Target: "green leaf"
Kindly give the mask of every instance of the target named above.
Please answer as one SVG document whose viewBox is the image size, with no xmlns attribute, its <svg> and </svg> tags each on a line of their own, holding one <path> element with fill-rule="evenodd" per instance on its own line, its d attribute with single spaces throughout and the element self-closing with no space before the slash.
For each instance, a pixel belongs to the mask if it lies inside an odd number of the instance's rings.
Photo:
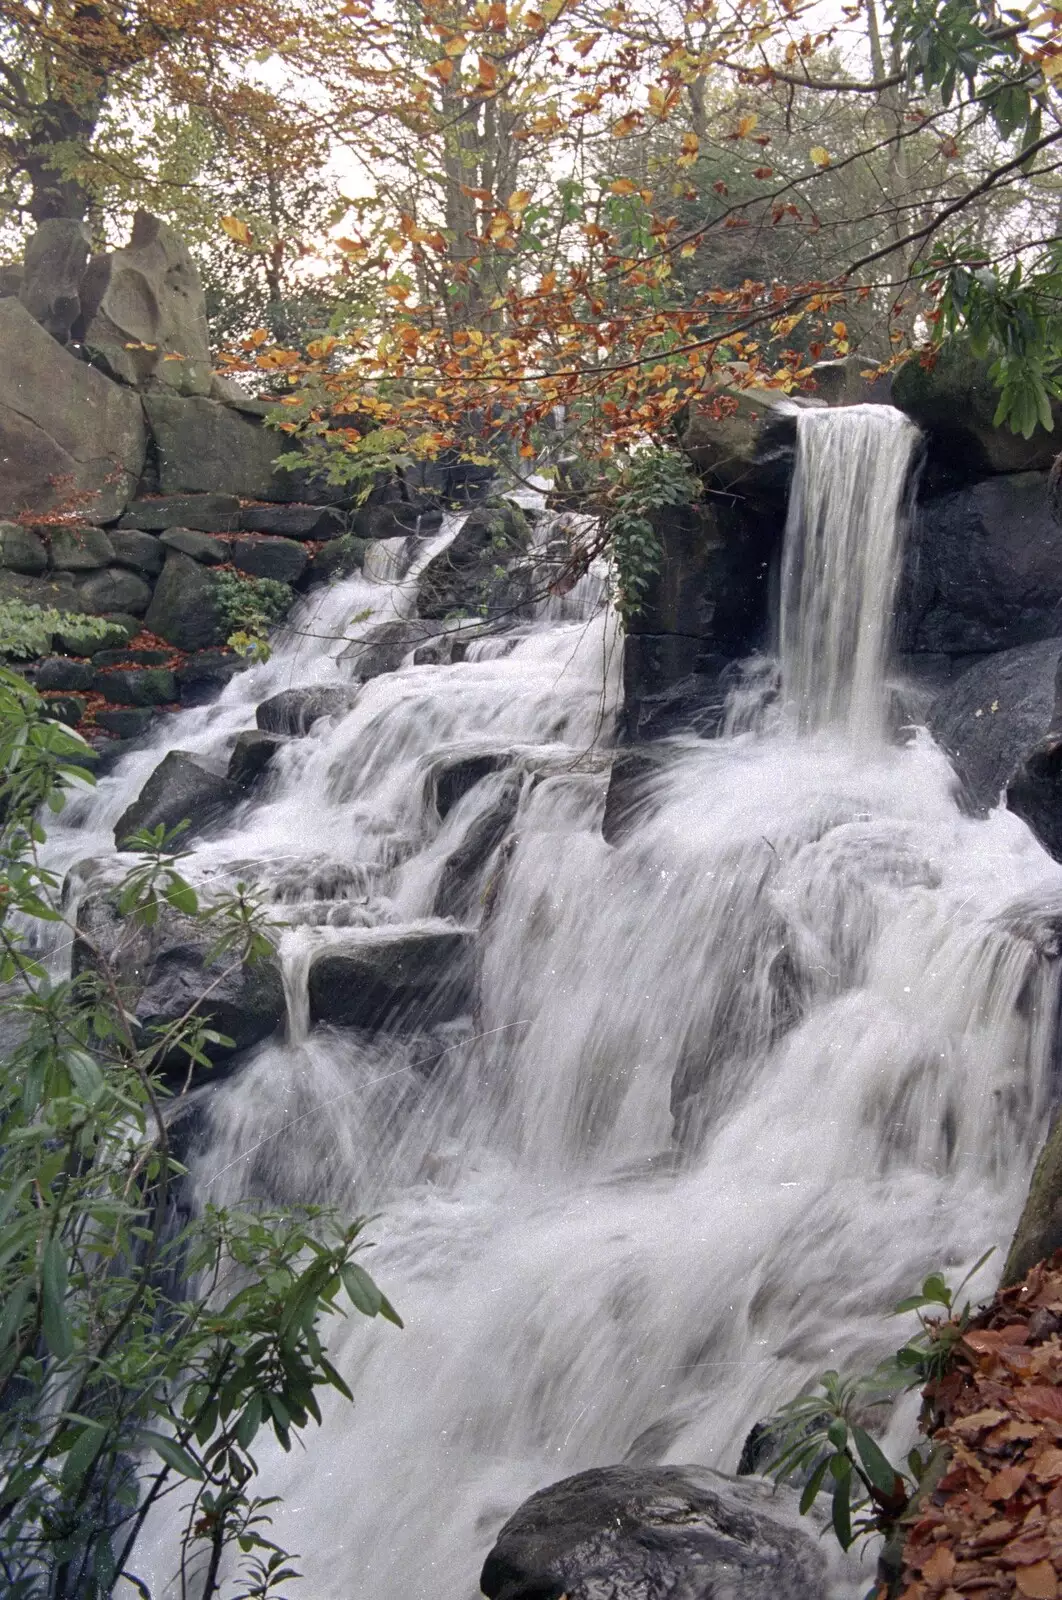
<svg viewBox="0 0 1062 1600">
<path fill-rule="evenodd" d="M 862 1428 L 853 1425 L 852 1435 L 861 1461 L 873 1486 L 885 1495 L 895 1494 L 897 1479 L 900 1475 L 888 1460 L 872 1437 Z"/>
<path fill-rule="evenodd" d="M 62 1482 L 65 1493 L 73 1491 L 94 1463 L 107 1437 L 106 1429 L 97 1422 L 89 1422 L 80 1432 L 67 1454 L 62 1471 Z"/>
<path fill-rule="evenodd" d="M 48 1240 L 43 1251 L 41 1265 L 42 1299 L 41 1311 L 42 1329 L 49 1348 L 58 1359 L 65 1361 L 73 1352 L 73 1336 L 67 1312 L 66 1299 L 68 1286 L 66 1253 L 61 1241 L 54 1233 Z"/>
<path fill-rule="evenodd" d="M 142 1430 L 137 1438 L 138 1445 L 153 1449 L 163 1462 L 184 1477 L 199 1482 L 205 1481 L 205 1475 L 201 1467 L 187 1451 L 171 1437 L 149 1430 Z"/>
<path fill-rule="evenodd" d="M 850 1499 L 850 1472 L 836 1480 L 832 1498 L 831 1519 L 836 1536 L 843 1550 L 847 1551 L 852 1542 Z"/>
<path fill-rule="evenodd" d="M 173 909 L 187 916 L 195 916 L 198 912 L 198 897 L 194 889 L 181 876 L 171 872 L 165 895 L 166 900 Z"/>
<path fill-rule="evenodd" d="M 829 1464 L 829 1458 L 825 1457 L 815 1469 L 802 1493 L 799 1504 L 800 1515 L 807 1514 L 818 1495 L 826 1475 Z"/>
<path fill-rule="evenodd" d="M 367 1272 L 356 1263 L 348 1261 L 340 1269 L 344 1286 L 350 1299 L 356 1310 L 369 1317 L 374 1317 L 382 1311 L 383 1303 L 383 1296 Z M 394 1312 L 389 1320 L 394 1320 Z"/>
</svg>

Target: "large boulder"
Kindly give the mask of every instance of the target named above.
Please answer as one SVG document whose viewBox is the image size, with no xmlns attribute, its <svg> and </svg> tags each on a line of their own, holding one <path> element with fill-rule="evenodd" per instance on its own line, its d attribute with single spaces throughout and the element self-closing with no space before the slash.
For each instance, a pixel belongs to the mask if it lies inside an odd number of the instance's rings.
<svg viewBox="0 0 1062 1600">
<path fill-rule="evenodd" d="M 488 1600 L 623 1600 L 821 1600 L 827 1591 L 827 1564 L 820 1540 L 797 1525 L 795 1493 L 761 1481 L 732 1479 L 700 1466 L 649 1468 L 615 1467 L 592 1469 L 535 1493 L 504 1525 L 481 1573 L 481 1590 Z"/>
<path fill-rule="evenodd" d="M 190 823 L 181 839 L 203 834 L 226 819 L 243 797 L 243 791 L 227 777 L 204 766 L 190 753 L 173 749 L 166 755 L 147 780 L 137 797 L 117 821 L 114 832 L 116 847 L 120 850 L 131 834 L 143 829 L 154 829 L 161 823 L 169 830 L 184 822 Z"/>
<path fill-rule="evenodd" d="M 157 577 L 162 569 L 166 552 L 157 536 L 131 529 L 111 529 L 110 537 L 115 563 L 151 578 Z"/>
<path fill-rule="evenodd" d="M 37 533 L 19 524 L 0 521 L 0 567 L 6 570 L 27 575 L 39 576 L 47 570 L 49 563 L 48 547 Z"/>
<path fill-rule="evenodd" d="M 775 389 L 732 387 L 701 405 L 693 405 L 680 432 L 680 446 L 699 474 L 717 487 L 755 496 L 784 494 L 792 468 L 798 406 Z M 801 404 L 815 403 L 802 398 Z"/>
<path fill-rule="evenodd" d="M 232 542 L 232 564 L 238 571 L 257 577 L 290 584 L 296 583 L 304 574 L 309 564 L 309 555 L 304 545 L 296 541 L 269 535 L 249 534 Z"/>
<path fill-rule="evenodd" d="M 906 553 L 904 578 L 899 602 L 902 647 L 908 651 L 957 655 L 1000 650 L 1046 638 L 1062 631 L 1062 530 L 1050 515 L 1045 474 L 1019 473 L 987 478 L 953 492 L 932 497 L 919 506 Z"/>
<path fill-rule="evenodd" d="M 1053 724 L 1056 699 L 1056 676 L 1062 651 L 1062 638 L 1056 638 L 989 656 L 968 669 L 934 701 L 928 720 L 931 733 L 953 762 L 971 805 L 982 811 L 993 807 L 1029 752 L 1041 742 Z"/>
<path fill-rule="evenodd" d="M 254 504 L 243 508 L 240 517 L 240 530 L 282 536 L 287 538 L 320 541 L 330 541 L 341 537 L 345 530 L 344 517 L 333 507 L 293 503 L 286 505 Z"/>
<path fill-rule="evenodd" d="M 236 495 L 227 493 L 159 495 L 133 501 L 121 518 L 121 529 L 133 529 L 160 533 L 177 527 L 208 532 L 227 532 L 236 530 L 240 519 L 240 501 Z"/>
<path fill-rule="evenodd" d="M 518 811 L 523 787 L 521 774 L 514 773 L 497 783 L 489 802 L 480 809 L 445 862 L 439 878 L 433 908 L 436 915 L 464 919 L 471 916 L 479 896 L 485 870 L 510 829 Z"/>
<path fill-rule="evenodd" d="M 18 298 L 31 316 L 55 339 L 65 345 L 81 312 L 81 286 L 89 256 L 90 246 L 88 231 L 82 222 L 73 218 L 51 218 L 43 221 L 27 243 Z"/>
<path fill-rule="evenodd" d="M 152 928 L 118 914 L 114 890 L 97 890 L 86 895 L 78 909 L 73 971 L 99 970 L 105 963 L 116 978 L 122 998 L 145 1042 L 154 1042 L 153 1029 L 177 1023 L 193 1009 L 230 1043 L 204 1042 L 204 1053 L 212 1063 L 224 1062 L 271 1035 L 285 1018 L 285 997 L 279 962 L 271 957 L 243 964 L 230 953 L 211 956 L 217 931 L 166 907 Z M 164 1062 L 177 1084 L 183 1083 L 188 1068 L 188 1056 L 172 1050 Z"/>
<path fill-rule="evenodd" d="M 508 501 L 493 501 L 477 507 L 471 512 L 452 542 L 429 562 L 419 577 L 417 606 L 421 617 L 440 620 L 456 613 L 469 612 L 489 619 L 524 612 L 531 597 L 531 573 L 526 557 L 531 540 L 531 526 L 520 508 Z"/>
<path fill-rule="evenodd" d="M 158 579 L 145 616 L 145 624 L 149 631 L 184 650 L 195 651 L 222 644 L 227 636 L 219 605 L 215 579 L 200 563 L 181 551 L 169 549 L 161 575 Z"/>
<path fill-rule="evenodd" d="M 1051 433 L 1038 426 L 1029 440 L 994 422 L 1000 392 L 989 376 L 990 361 L 974 356 L 963 339 L 948 340 L 928 365 L 916 357 L 908 361 L 893 378 L 892 403 L 912 418 L 928 435 L 931 462 L 962 478 L 976 478 L 986 473 L 1013 473 L 1047 469 L 1059 448 L 1059 426 L 1062 421 L 1062 406 L 1056 401 L 1053 407 L 1055 427 Z"/>
<path fill-rule="evenodd" d="M 301 735 L 307 733 L 315 721 L 324 716 L 341 715 L 351 708 L 357 697 L 357 690 L 343 685 L 313 685 L 307 687 L 285 690 L 260 703 L 256 712 L 256 722 L 259 729 L 266 732 L 288 735 Z"/>
<path fill-rule="evenodd" d="M 92 613 L 120 613 L 139 618 L 146 613 L 152 598 L 152 590 L 145 580 L 133 571 L 116 566 L 93 572 L 80 578 L 77 584 L 78 605 L 74 609 Z"/>
<path fill-rule="evenodd" d="M 0 363 L 5 377 L 0 400 L 0 516 L 11 516 L 29 510 L 39 513 L 74 510 L 85 518 L 107 521 L 117 517 L 131 497 L 144 467 L 147 439 L 139 396 L 112 382 L 67 352 L 37 323 L 18 299 L 0 298 Z"/>
<path fill-rule="evenodd" d="M 56 569 L 77 572 L 87 572 L 106 567 L 115 561 L 114 548 L 107 534 L 99 528 L 75 525 L 59 526 L 41 529 L 48 541 L 51 565 Z"/>
<path fill-rule="evenodd" d="M 337 659 L 355 680 L 364 681 L 398 669 L 406 657 L 417 645 L 441 632 L 441 624 L 419 619 L 401 619 L 376 624 L 346 646 Z"/>
<path fill-rule="evenodd" d="M 159 388 L 185 395 L 208 395 L 211 387 L 211 363 L 205 301 L 196 266 L 188 250 L 173 229 L 145 211 L 137 211 L 129 244 L 123 249 L 94 257 L 84 274 L 80 289 L 82 316 L 76 332 L 90 361 L 119 381 L 140 389 Z"/>
<path fill-rule="evenodd" d="M 472 935 L 464 929 L 403 929 L 383 927 L 330 945 L 311 960 L 308 983 L 311 1019 L 316 1022 L 369 1029 L 386 1027 L 418 1029 L 458 1017 L 470 1009 L 472 997 Z"/>
<path fill-rule="evenodd" d="M 180 493 L 225 493 L 261 500 L 291 501 L 305 498 L 306 486 L 298 476 L 274 467 L 276 458 L 294 448 L 288 437 L 225 405 L 206 398 L 187 398 L 159 393 L 144 396 L 144 406 L 157 450 L 160 493 L 165 496 Z"/>
</svg>

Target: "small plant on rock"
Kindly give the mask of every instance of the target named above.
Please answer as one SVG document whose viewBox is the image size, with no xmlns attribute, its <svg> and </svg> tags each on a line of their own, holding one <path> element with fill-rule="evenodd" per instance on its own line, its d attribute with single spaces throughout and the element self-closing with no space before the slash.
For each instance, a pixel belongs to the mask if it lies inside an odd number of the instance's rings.
<svg viewBox="0 0 1062 1600">
<path fill-rule="evenodd" d="M 216 591 L 220 615 L 224 626 L 230 630 L 227 642 L 238 654 L 260 661 L 268 660 L 270 652 L 269 629 L 286 615 L 292 604 L 293 596 L 290 586 L 277 580 L 244 575 L 227 568 L 217 572 Z"/>
</svg>

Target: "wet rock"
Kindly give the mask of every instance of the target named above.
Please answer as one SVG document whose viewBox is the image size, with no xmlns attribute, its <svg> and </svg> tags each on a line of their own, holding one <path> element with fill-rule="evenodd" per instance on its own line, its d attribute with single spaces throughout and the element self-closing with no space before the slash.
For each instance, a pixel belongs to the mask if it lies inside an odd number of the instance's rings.
<svg viewBox="0 0 1062 1600">
<path fill-rule="evenodd" d="M 0 523 L 0 567 L 22 574 L 39 576 L 45 572 L 49 564 L 47 547 L 37 533 L 14 523 Z"/>
<path fill-rule="evenodd" d="M 316 720 L 324 716 L 341 715 L 350 709 L 357 699 L 357 691 L 345 685 L 318 685 L 282 691 L 258 705 L 255 719 L 259 729 L 267 732 L 294 735 L 305 734 Z"/>
<path fill-rule="evenodd" d="M 433 764 L 430 780 L 435 806 L 440 819 L 444 819 L 459 800 L 482 780 L 512 764 L 515 758 L 512 751 L 489 751 L 444 757 Z"/>
<path fill-rule="evenodd" d="M 182 835 L 182 839 L 202 834 L 224 821 L 243 797 L 241 790 L 225 776 L 202 765 L 188 752 L 175 750 L 169 752 L 147 780 L 137 798 L 121 816 L 114 829 L 116 847 L 120 849 L 131 834 L 142 829 L 153 829 L 161 823 L 169 830 L 187 819 L 190 825 Z"/>
<path fill-rule="evenodd" d="M 1039 425 L 1029 440 L 994 422 L 1000 392 L 989 376 L 990 360 L 975 357 L 964 340 L 953 339 L 946 342 L 932 367 L 926 367 L 916 358 L 908 361 L 895 375 L 892 388 L 893 404 L 908 414 L 928 435 L 931 461 L 939 463 L 960 478 L 969 479 L 987 473 L 1021 473 L 1031 470 L 1047 470 L 1057 451 L 1062 405 L 1054 402 L 1055 431 L 1048 433 Z"/>
<path fill-rule="evenodd" d="M 792 467 L 792 452 L 795 447 L 795 408 L 784 407 L 779 413 L 779 394 L 776 390 L 734 388 L 724 392 L 717 417 L 710 405 L 694 406 L 680 434 L 681 447 L 699 474 L 717 487 L 760 493 L 765 486 L 762 480 L 765 467 L 772 491 L 784 486 Z M 769 419 L 776 424 L 783 415 L 787 449 L 783 483 L 777 484 L 774 461 L 766 458 L 762 449 L 762 436 Z"/>
<path fill-rule="evenodd" d="M 308 972 L 310 1011 L 313 1022 L 370 1029 L 407 1027 L 417 1029 L 460 1016 L 470 1009 L 472 994 L 472 935 L 466 930 L 381 930 L 330 946 L 314 958 Z"/>
<path fill-rule="evenodd" d="M 171 703 L 177 700 L 178 688 L 175 673 L 163 667 L 117 668 L 98 673 L 95 682 L 96 689 L 112 702 L 137 707 L 149 707 Z"/>
<path fill-rule="evenodd" d="M 1036 1164 L 1025 1205 L 1007 1256 L 1002 1278 L 1003 1287 L 1019 1283 L 1034 1265 L 1062 1247 L 1062 1117 L 1057 1112 Z"/>
<path fill-rule="evenodd" d="M 204 295 L 192 255 L 173 229 L 145 211 L 136 212 L 129 244 L 123 249 L 96 256 L 89 264 L 80 286 L 82 313 L 77 333 L 88 358 L 120 382 L 142 389 L 159 388 L 183 395 L 206 395 L 210 392 L 212 367 Z"/>
<path fill-rule="evenodd" d="M 300 499 L 303 485 L 291 474 L 273 467 L 277 457 L 292 450 L 288 438 L 257 421 L 213 400 L 202 398 L 183 399 L 176 395 L 145 394 L 144 407 L 158 452 L 159 486 L 162 494 L 193 493 L 234 493 L 242 497 L 283 501 Z"/>
<path fill-rule="evenodd" d="M 815 362 L 813 369 L 815 396 L 831 407 L 858 404 L 892 404 L 892 377 L 888 374 L 878 378 L 864 376 L 868 371 L 873 369 L 874 363 L 864 356 L 856 354 L 837 359 Z"/>
<path fill-rule="evenodd" d="M 86 572 L 108 567 L 115 559 L 114 548 L 108 535 L 99 528 L 84 526 L 56 526 L 46 530 L 51 564 L 54 569 L 76 572 Z"/>
<path fill-rule="evenodd" d="M 485 869 L 494 853 L 502 843 L 517 814 L 523 786 L 523 779 L 515 773 L 499 785 L 496 793 L 470 824 L 457 847 L 448 857 L 441 873 L 434 903 L 434 914 L 462 920 L 472 914 Z"/>
<path fill-rule="evenodd" d="M 74 695 L 47 695 L 45 698 L 48 715 L 70 726 L 77 726 L 84 717 L 87 707 L 86 700 Z"/>
<path fill-rule="evenodd" d="M 37 669 L 35 680 L 37 688 L 43 691 L 90 691 L 94 686 L 96 674 L 95 666 L 90 662 L 71 659 L 63 656 L 57 656 L 42 661 Z"/>
<path fill-rule="evenodd" d="M 232 653 L 215 650 L 205 650 L 191 656 L 176 669 L 181 705 L 192 706 L 206 704 L 216 697 L 235 675 L 246 668 L 248 662 Z"/>
<path fill-rule="evenodd" d="M 5 375 L 0 407 L 0 517 L 65 509 L 75 496 L 81 516 L 102 522 L 117 518 L 130 498 L 144 468 L 147 438 L 139 396 L 116 385 L 62 348 L 30 315 L 16 298 L 0 298 L 0 364 Z"/>
<path fill-rule="evenodd" d="M 143 578 L 128 569 L 114 567 L 100 570 L 80 580 L 77 585 L 78 604 L 74 609 L 97 613 L 123 612 L 136 617 L 144 616 L 152 600 L 152 590 Z"/>
<path fill-rule="evenodd" d="M 214 579 L 202 565 L 180 551 L 170 550 L 145 615 L 145 625 L 151 632 L 184 650 L 196 651 L 223 643 L 227 632 L 220 611 Z"/>
<path fill-rule="evenodd" d="M 327 543 L 314 554 L 310 564 L 309 577 L 313 582 L 330 582 L 349 575 L 362 566 L 369 541 L 345 533 L 339 538 Z"/>
<path fill-rule="evenodd" d="M 1036 472 L 991 477 L 947 494 L 934 496 L 919 504 L 907 548 L 899 606 L 902 650 L 958 655 L 1005 649 L 1051 637 L 1062 631 L 1062 530 L 1050 515 L 1045 476 Z"/>
<path fill-rule="evenodd" d="M 250 535 L 233 542 L 231 560 L 238 571 L 257 577 L 290 584 L 297 582 L 308 568 L 310 558 L 304 546 L 294 541 L 265 535 Z"/>
<path fill-rule="evenodd" d="M 1046 849 L 1057 860 L 1062 861 L 1062 731 L 1049 735 L 1025 754 L 1007 780 L 1006 801 L 1008 809 L 1023 819 Z"/>
<path fill-rule="evenodd" d="M 487 1600 L 667 1600 L 819 1600 L 827 1589 L 827 1565 L 820 1541 L 796 1524 L 796 1495 L 761 1481 L 732 1479 L 699 1466 L 647 1468 L 609 1467 L 583 1472 L 534 1494 L 506 1523 L 484 1565 L 480 1583 Z"/>
<path fill-rule="evenodd" d="M 120 740 L 133 740 L 147 732 L 153 721 L 153 713 L 151 709 L 130 707 L 124 708 L 107 707 L 96 711 L 95 721 L 98 726 L 113 734 Z"/>
<path fill-rule="evenodd" d="M 441 510 L 436 503 L 420 497 L 405 498 L 395 486 L 389 486 L 385 498 L 361 508 L 353 518 L 353 531 L 356 535 L 371 540 L 382 540 L 432 532 L 440 526 L 442 518 Z"/>
<path fill-rule="evenodd" d="M 109 535 L 115 563 L 149 578 L 157 577 L 162 569 L 165 556 L 165 548 L 157 537 L 149 533 L 130 529 L 112 529 Z"/>
<path fill-rule="evenodd" d="M 525 561 L 531 538 L 531 526 L 519 508 L 506 501 L 489 502 L 472 510 L 451 544 L 436 555 L 419 576 L 417 610 L 422 617 L 442 620 L 457 612 L 470 612 L 488 619 L 523 612 L 531 598 L 531 572 Z"/>
<path fill-rule="evenodd" d="M 995 654 L 969 668 L 932 704 L 928 729 L 952 760 L 964 787 L 968 804 L 983 813 L 995 805 L 1022 762 L 1050 731 L 1055 708 L 1055 678 L 1062 650 L 1062 637 Z"/>
<path fill-rule="evenodd" d="M 437 633 L 442 625 L 418 619 L 383 622 L 364 631 L 361 637 L 347 645 L 337 658 L 349 675 L 359 681 L 365 681 L 399 668 L 418 642 Z"/>
<path fill-rule="evenodd" d="M 176 550 L 207 566 L 227 564 L 231 557 L 231 547 L 228 541 L 193 529 L 174 527 L 160 535 L 159 543 L 166 548 Z"/>
<path fill-rule="evenodd" d="M 298 540 L 333 541 L 342 536 L 345 530 L 345 520 L 342 514 L 334 508 L 300 504 L 280 505 L 259 504 L 244 507 L 241 512 L 240 527 L 242 531 L 276 535 Z"/>
<path fill-rule="evenodd" d="M 74 971 L 81 972 L 106 961 L 115 973 L 119 987 L 139 1028 L 147 1036 L 150 1029 L 179 1021 L 194 1005 L 212 1027 L 232 1040 L 230 1044 L 206 1043 L 203 1050 L 212 1062 L 224 1062 L 271 1035 L 284 1019 L 285 1007 L 280 965 L 274 958 L 243 965 L 225 953 L 208 962 L 215 933 L 165 907 L 156 925 L 149 929 L 118 915 L 113 892 L 97 891 L 86 896 L 79 907 L 77 924 L 80 936 L 75 946 Z M 188 1058 L 175 1051 L 165 1061 L 176 1082 L 183 1082 Z"/>
<path fill-rule="evenodd" d="M 211 532 L 231 531 L 238 526 L 240 515 L 240 501 L 236 495 L 225 493 L 171 494 L 131 502 L 121 519 L 119 527 L 161 533 L 176 527 Z"/>
<path fill-rule="evenodd" d="M 67 343 L 81 311 L 81 285 L 90 252 L 88 231 L 83 223 L 73 218 L 50 218 L 41 223 L 26 245 L 22 276 L 18 291 L 19 300 L 36 322 L 61 344 Z"/>
<path fill-rule="evenodd" d="M 243 790 L 250 789 L 266 771 L 277 752 L 287 741 L 287 736 L 252 728 L 239 734 L 229 760 L 227 776 Z"/>
</svg>

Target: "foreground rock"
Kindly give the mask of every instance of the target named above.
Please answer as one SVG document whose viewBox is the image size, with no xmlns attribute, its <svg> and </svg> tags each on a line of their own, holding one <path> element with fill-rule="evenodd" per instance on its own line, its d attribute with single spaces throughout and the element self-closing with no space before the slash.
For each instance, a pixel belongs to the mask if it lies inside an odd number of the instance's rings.
<svg viewBox="0 0 1062 1600">
<path fill-rule="evenodd" d="M 315 721 L 324 716 L 341 715 L 351 708 L 357 697 L 356 689 L 339 685 L 317 685 L 283 691 L 261 703 L 256 710 L 256 721 L 259 729 L 266 732 L 290 735 L 301 735 L 307 733 Z"/>
<path fill-rule="evenodd" d="M 418 1029 L 461 1016 L 470 1009 L 472 996 L 472 935 L 464 929 L 379 929 L 369 935 L 332 945 L 314 958 L 309 971 L 310 1015 L 314 1022 L 365 1028 L 401 1028 L 405 1023 Z"/>
<path fill-rule="evenodd" d="M 208 961 L 217 932 L 166 908 L 151 929 L 118 914 L 113 890 L 88 894 L 79 907 L 77 923 L 80 936 L 75 946 L 74 973 L 98 968 L 105 961 L 116 977 L 124 1000 L 146 1042 L 151 1042 L 152 1030 L 176 1023 L 194 1007 L 213 1029 L 226 1036 L 231 1043 L 205 1042 L 203 1049 L 211 1063 L 224 1062 L 270 1036 L 285 1018 L 285 1000 L 279 961 L 271 958 L 243 965 L 229 953 Z M 188 1060 L 180 1051 L 172 1051 L 165 1062 L 176 1081 L 183 1082 Z"/>
<path fill-rule="evenodd" d="M 818 1539 L 781 1519 L 786 1511 L 795 1514 L 795 1496 L 766 1483 L 732 1479 L 698 1466 L 636 1469 L 626 1467 L 594 1468 L 534 1494 L 505 1524 L 483 1568 L 480 1587 L 489 1600 L 707 1600 L 821 1600 L 826 1591 L 826 1560 Z"/>
<path fill-rule="evenodd" d="M 118 820 L 114 830 L 116 847 L 120 850 L 131 834 L 143 829 L 153 829 L 161 823 L 169 830 L 185 820 L 190 824 L 181 836 L 182 840 L 205 833 L 225 818 L 243 797 L 242 789 L 227 777 L 203 766 L 189 753 L 175 750 L 169 752 L 148 779 L 137 798 Z"/>
<path fill-rule="evenodd" d="M 532 570 L 524 561 L 531 539 L 531 528 L 521 509 L 507 502 L 488 502 L 472 511 L 452 542 L 425 567 L 418 582 L 418 613 L 423 617 L 440 621 L 456 613 L 473 614 L 489 619 L 522 613 L 531 599 Z"/>
<path fill-rule="evenodd" d="M 1046 735 L 1054 718 L 1056 673 L 1062 651 L 1062 637 L 992 655 L 970 668 L 940 695 L 930 711 L 929 730 L 952 760 L 971 804 L 982 812 L 994 806 L 1024 760 Z"/>
<path fill-rule="evenodd" d="M 440 632 L 441 623 L 417 619 L 408 619 L 379 623 L 363 632 L 362 636 L 346 646 L 337 658 L 351 677 L 358 681 L 365 681 L 400 668 L 407 655 Z"/>
</svg>

